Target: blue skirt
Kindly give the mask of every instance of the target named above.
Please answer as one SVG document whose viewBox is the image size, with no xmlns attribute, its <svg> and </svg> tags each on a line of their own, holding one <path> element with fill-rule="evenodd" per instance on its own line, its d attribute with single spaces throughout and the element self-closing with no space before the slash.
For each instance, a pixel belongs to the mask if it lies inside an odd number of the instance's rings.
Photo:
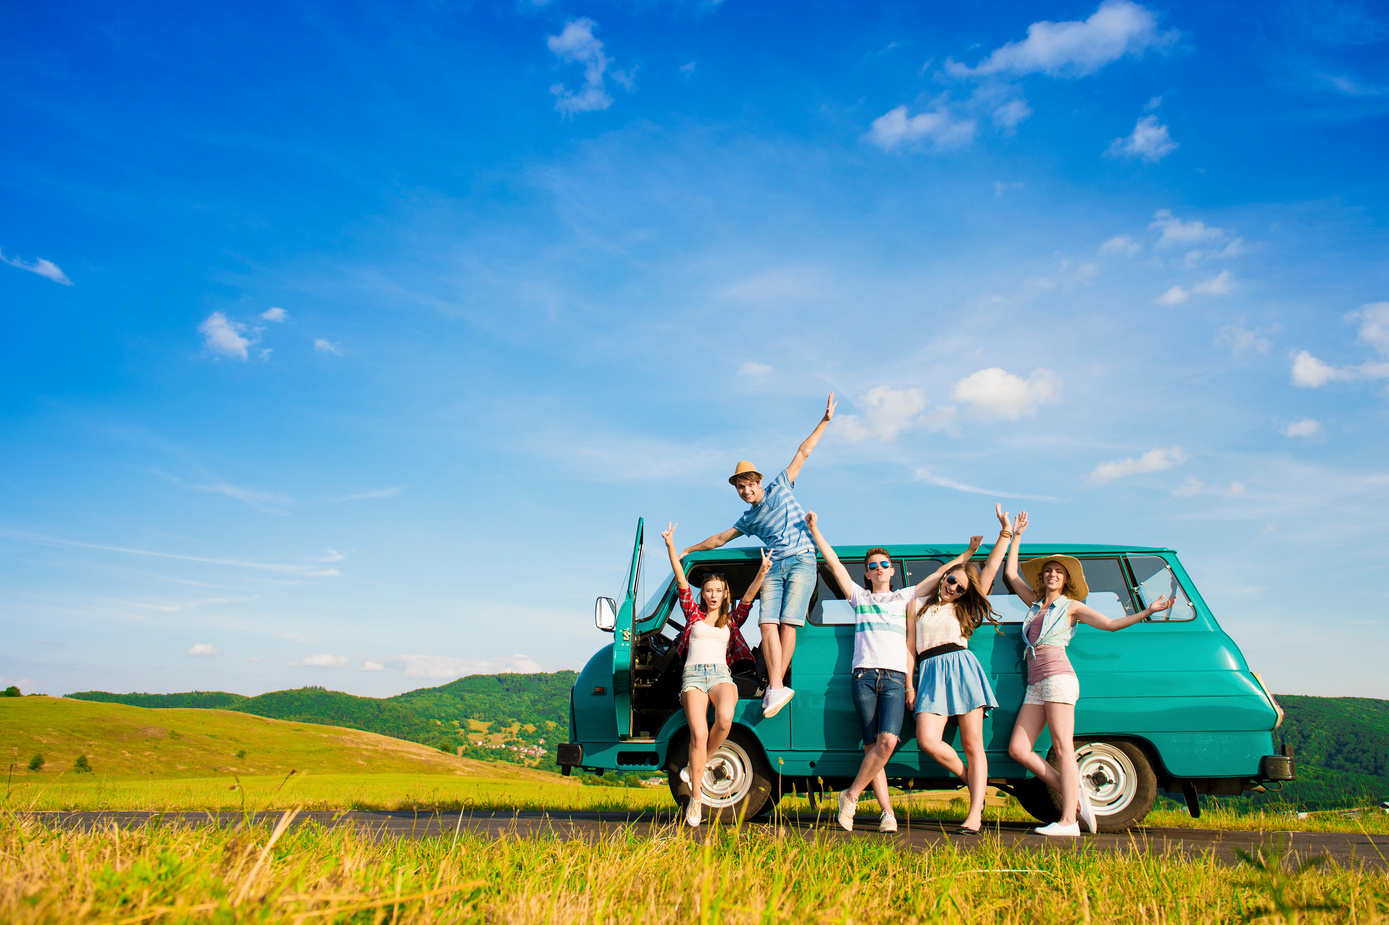
<svg viewBox="0 0 1389 925">
<path fill-rule="evenodd" d="M 919 667 L 915 712 L 954 716 L 964 715 L 980 707 L 984 708 L 985 715 L 999 704 L 978 659 L 968 649 L 946 653 L 926 660 Z"/>
</svg>

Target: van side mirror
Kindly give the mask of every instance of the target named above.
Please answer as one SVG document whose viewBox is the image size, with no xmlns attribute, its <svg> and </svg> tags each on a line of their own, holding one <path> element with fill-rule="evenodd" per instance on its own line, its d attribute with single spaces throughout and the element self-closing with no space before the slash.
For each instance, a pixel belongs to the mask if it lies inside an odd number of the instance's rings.
<svg viewBox="0 0 1389 925">
<path fill-rule="evenodd" d="M 616 602 L 612 598 L 604 597 L 598 597 L 595 603 L 594 617 L 597 628 L 606 632 L 613 632 L 616 626 L 617 608 Z"/>
</svg>

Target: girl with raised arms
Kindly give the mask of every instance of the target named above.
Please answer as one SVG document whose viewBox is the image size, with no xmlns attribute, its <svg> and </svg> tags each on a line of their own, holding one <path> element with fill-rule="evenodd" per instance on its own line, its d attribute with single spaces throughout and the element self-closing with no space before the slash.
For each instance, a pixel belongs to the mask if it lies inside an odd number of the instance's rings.
<svg viewBox="0 0 1389 925">
<path fill-rule="evenodd" d="M 907 648 L 919 661 L 915 711 L 918 744 L 924 754 L 966 783 L 970 796 L 968 814 L 956 833 L 974 835 L 980 832 L 987 782 L 987 760 L 983 740 L 983 721 L 988 712 L 999 705 L 979 660 L 968 650 L 968 641 L 977 626 L 997 619 L 987 596 L 1012 537 L 1007 516 L 996 504 L 996 514 L 1002 527 L 982 571 L 961 556 L 922 582 L 932 586 L 920 601 L 912 600 L 907 609 Z M 942 736 L 949 718 L 957 717 L 964 762 Z"/>
<path fill-rule="evenodd" d="M 808 512 L 804 520 L 832 575 L 856 613 L 851 693 L 861 724 L 865 756 L 852 786 L 838 794 L 837 822 L 844 830 L 852 830 L 859 796 L 870 786 L 882 810 L 879 832 L 896 832 L 897 824 L 892 810 L 884 768 L 898 745 L 906 708 L 914 704 L 915 692 L 911 677 L 913 657 L 907 644 L 907 603 L 932 587 L 952 570 L 968 561 L 983 540 L 980 536 L 972 537 L 969 549 L 912 587 L 893 592 L 890 587 L 894 566 L 885 549 L 871 548 L 863 560 L 866 589 L 853 580 L 818 528 L 814 512 Z"/>
<path fill-rule="evenodd" d="M 1096 820 L 1087 795 L 1080 782 L 1073 741 L 1075 706 L 1080 694 L 1079 681 L 1065 651 L 1079 622 L 1110 632 L 1121 630 L 1173 605 L 1175 597 L 1159 598 L 1142 611 L 1115 620 L 1083 604 L 1089 592 L 1080 561 L 1070 556 L 1059 555 L 1036 558 L 1018 565 L 1021 537 L 1029 522 L 1026 512 L 1018 513 L 1008 553 L 1005 577 L 1012 590 L 1030 608 L 1022 624 L 1027 679 L 1024 700 L 1017 717 L 1008 749 L 1011 757 L 1060 794 L 1061 820 L 1034 830 L 1046 836 L 1080 836 L 1077 811 L 1091 832 L 1096 832 Z M 1033 751 L 1033 743 L 1048 726 L 1058 763 L 1055 769 Z"/>
<path fill-rule="evenodd" d="M 729 667 L 736 661 L 754 659 L 740 629 L 747 619 L 772 560 L 764 546 L 760 568 L 735 608 L 727 580 L 722 574 L 712 573 L 703 576 L 699 604 L 695 603 L 674 543 L 674 522 L 661 534 L 666 544 L 686 624 L 676 644 L 677 653 L 686 655 L 680 696 L 689 728 L 689 767 L 680 775 L 690 784 L 691 796 L 685 812 L 688 825 L 699 826 L 702 820 L 701 786 L 708 756 L 718 750 L 729 734 L 738 697 Z M 708 722 L 708 707 L 712 702 L 716 718 L 711 731 Z"/>
</svg>

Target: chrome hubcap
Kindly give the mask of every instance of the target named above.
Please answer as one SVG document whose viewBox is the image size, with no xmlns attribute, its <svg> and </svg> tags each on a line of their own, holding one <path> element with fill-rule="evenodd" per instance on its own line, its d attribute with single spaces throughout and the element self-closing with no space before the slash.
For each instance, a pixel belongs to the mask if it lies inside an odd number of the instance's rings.
<svg viewBox="0 0 1389 925">
<path fill-rule="evenodd" d="M 1107 816 L 1120 813 L 1132 803 L 1137 794 L 1138 776 L 1133 763 L 1125 753 L 1110 743 L 1087 743 L 1077 748 L 1076 753 L 1080 776 L 1080 785 L 1085 789 L 1096 815 Z"/>
<path fill-rule="evenodd" d="M 701 780 L 701 800 L 707 805 L 714 808 L 722 808 L 736 805 L 746 797 L 752 786 L 751 760 L 745 750 L 734 742 L 726 741 L 715 754 L 710 757 Z"/>
</svg>

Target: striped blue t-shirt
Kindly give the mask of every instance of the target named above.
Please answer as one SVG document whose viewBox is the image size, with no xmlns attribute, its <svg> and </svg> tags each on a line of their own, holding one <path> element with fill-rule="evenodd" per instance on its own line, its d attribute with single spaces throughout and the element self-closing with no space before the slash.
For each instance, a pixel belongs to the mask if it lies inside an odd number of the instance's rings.
<svg viewBox="0 0 1389 925">
<path fill-rule="evenodd" d="M 856 614 L 853 668 L 880 668 L 910 673 L 912 658 L 906 646 L 906 606 L 915 594 L 914 587 L 883 593 L 872 593 L 854 583 L 850 599 Z"/>
<path fill-rule="evenodd" d="M 767 545 L 771 559 L 775 561 L 815 549 L 814 541 L 804 522 L 805 514 L 792 493 L 793 484 L 786 471 L 782 470 L 764 489 L 763 500 L 749 507 L 734 526 L 741 534 L 758 537 Z"/>
</svg>

